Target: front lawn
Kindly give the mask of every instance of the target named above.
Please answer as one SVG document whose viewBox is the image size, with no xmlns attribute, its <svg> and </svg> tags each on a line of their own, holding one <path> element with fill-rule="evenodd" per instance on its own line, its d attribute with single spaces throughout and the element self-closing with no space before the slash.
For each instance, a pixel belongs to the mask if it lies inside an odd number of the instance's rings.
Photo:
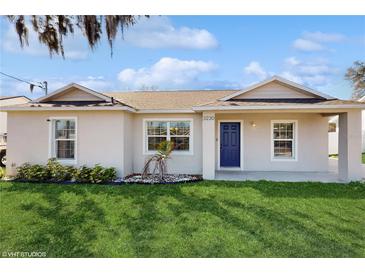
<svg viewBox="0 0 365 274">
<path fill-rule="evenodd" d="M 46 252 L 48 257 L 365 257 L 365 186 L 360 184 L 281 183 L 265 182 L 233 182 L 205 181 L 200 183 L 180 185 L 129 185 L 117 186 L 10 183 L 0 182 L 0 253 L 21 251 L 26 252 Z"/>
</svg>

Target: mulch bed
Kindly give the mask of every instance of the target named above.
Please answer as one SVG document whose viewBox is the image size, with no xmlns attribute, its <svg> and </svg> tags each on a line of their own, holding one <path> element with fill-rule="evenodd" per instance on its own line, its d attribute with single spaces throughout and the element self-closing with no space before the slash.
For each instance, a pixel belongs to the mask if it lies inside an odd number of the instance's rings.
<svg viewBox="0 0 365 274">
<path fill-rule="evenodd" d="M 111 185 L 136 184 L 150 184 L 148 185 L 157 184 L 172 184 L 191 183 L 198 182 L 203 180 L 201 175 L 176 174 L 168 174 L 164 176 L 164 180 L 160 182 L 159 176 L 150 174 L 146 178 L 142 178 L 141 174 L 131 174 L 123 179 L 119 178 L 114 181 L 110 182 L 95 184 L 97 183 L 82 183 L 74 181 L 63 181 L 59 182 L 51 181 L 35 181 L 25 180 L 15 179 L 17 180 L 11 179 L 1 179 L 1 180 L 10 182 L 25 183 L 37 183 L 48 184 L 69 185 L 80 184 L 80 185 L 84 184 L 103 185 Z"/>
<path fill-rule="evenodd" d="M 202 176 L 200 175 L 178 174 L 168 174 L 164 175 L 164 180 L 160 182 L 160 179 L 158 175 L 156 175 L 150 174 L 146 176 L 147 177 L 143 179 L 141 174 L 133 174 L 128 176 L 124 179 L 124 183 L 131 184 L 170 184 L 189 183 L 198 182 L 202 180 Z"/>
</svg>

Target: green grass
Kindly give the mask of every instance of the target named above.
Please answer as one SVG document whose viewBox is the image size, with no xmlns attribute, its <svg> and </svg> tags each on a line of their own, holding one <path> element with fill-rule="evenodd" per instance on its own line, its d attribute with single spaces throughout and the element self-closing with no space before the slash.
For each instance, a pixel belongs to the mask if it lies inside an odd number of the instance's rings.
<svg viewBox="0 0 365 274">
<path fill-rule="evenodd" d="M 0 254 L 13 251 L 46 252 L 48 257 L 365 257 L 365 184 L 284 183 L 262 182 L 235 182 L 205 181 L 197 184 L 173 185 L 135 185 L 113 186 L 83 185 L 63 185 L 16 183 L 0 183 Z"/>
<path fill-rule="evenodd" d="M 337 159 L 338 158 L 338 154 L 330 154 L 329 157 L 332 158 L 336 158 Z M 362 163 L 365 164 L 365 153 L 362 153 Z"/>
</svg>

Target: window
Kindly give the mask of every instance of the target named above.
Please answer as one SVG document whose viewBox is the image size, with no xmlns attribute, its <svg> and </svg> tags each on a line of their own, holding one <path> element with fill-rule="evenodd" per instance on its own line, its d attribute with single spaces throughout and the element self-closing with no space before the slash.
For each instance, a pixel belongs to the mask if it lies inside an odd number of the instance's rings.
<svg viewBox="0 0 365 274">
<path fill-rule="evenodd" d="M 157 150 L 158 145 L 163 141 L 172 141 L 174 144 L 174 150 L 182 152 L 191 152 L 191 127 L 192 121 L 176 120 L 169 121 L 161 120 L 153 120 L 151 121 L 146 121 L 146 139 L 145 137 L 147 151 L 153 151 Z"/>
<path fill-rule="evenodd" d="M 296 160 L 296 153 L 295 149 L 296 141 L 296 122 L 285 122 L 287 121 L 280 122 L 272 122 L 272 144 L 273 152 L 272 150 L 273 159 L 281 159 Z"/>
<path fill-rule="evenodd" d="M 52 149 L 51 157 L 61 160 L 75 160 L 76 142 L 76 119 L 52 119 L 52 146 L 51 151 Z"/>
</svg>

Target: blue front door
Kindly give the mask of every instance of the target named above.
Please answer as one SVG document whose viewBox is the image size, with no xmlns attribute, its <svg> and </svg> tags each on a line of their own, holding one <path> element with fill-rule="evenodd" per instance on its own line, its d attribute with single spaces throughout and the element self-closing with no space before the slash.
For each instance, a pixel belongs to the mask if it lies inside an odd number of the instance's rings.
<svg viewBox="0 0 365 274">
<path fill-rule="evenodd" d="M 220 167 L 240 167 L 240 123 L 232 122 L 221 122 L 220 125 Z"/>
</svg>

